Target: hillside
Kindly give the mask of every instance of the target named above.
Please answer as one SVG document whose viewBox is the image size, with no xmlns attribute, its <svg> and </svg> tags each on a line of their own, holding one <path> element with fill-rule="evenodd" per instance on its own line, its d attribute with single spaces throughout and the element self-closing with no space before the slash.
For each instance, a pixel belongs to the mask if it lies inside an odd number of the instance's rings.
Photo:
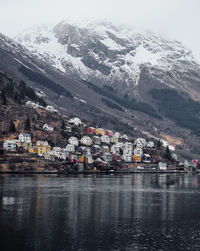
<svg viewBox="0 0 200 251">
<path fill-rule="evenodd" d="M 11 73 L 14 79 L 21 79 L 34 88 L 43 92 L 47 101 L 68 116 L 74 115 L 91 122 L 91 124 L 98 125 L 131 135 L 147 135 L 153 138 L 172 138 L 172 142 L 180 142 L 176 145 L 178 153 L 185 157 L 198 158 L 200 141 L 198 128 L 199 118 L 200 67 L 193 57 L 191 52 L 178 42 L 165 39 L 158 35 L 148 31 L 143 32 L 134 30 L 123 26 L 114 25 L 106 22 L 81 24 L 64 21 L 52 26 L 46 26 L 34 27 L 20 34 L 13 40 L 1 35 L 0 54 L 2 59 L 0 67 L 3 71 Z"/>
</svg>

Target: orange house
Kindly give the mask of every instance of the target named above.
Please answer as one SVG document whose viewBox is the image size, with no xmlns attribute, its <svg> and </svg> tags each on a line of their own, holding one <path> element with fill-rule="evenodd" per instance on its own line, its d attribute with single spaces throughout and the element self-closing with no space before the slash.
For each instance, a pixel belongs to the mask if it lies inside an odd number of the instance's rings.
<svg viewBox="0 0 200 251">
<path fill-rule="evenodd" d="M 133 162 L 139 163 L 140 161 L 141 163 L 141 156 L 132 155 L 134 156 L 132 156 Z"/>
</svg>

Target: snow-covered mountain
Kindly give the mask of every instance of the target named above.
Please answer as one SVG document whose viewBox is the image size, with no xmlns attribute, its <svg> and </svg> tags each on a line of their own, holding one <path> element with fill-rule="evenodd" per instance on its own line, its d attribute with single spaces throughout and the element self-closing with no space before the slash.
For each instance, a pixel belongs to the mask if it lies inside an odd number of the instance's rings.
<svg viewBox="0 0 200 251">
<path fill-rule="evenodd" d="M 56 25 L 44 25 L 30 28 L 18 35 L 15 39 L 22 44 L 41 59 L 47 62 L 64 73 L 75 74 L 88 81 L 101 82 L 119 85 L 124 84 L 131 87 L 137 86 L 140 78 L 141 70 L 141 66 L 145 65 L 149 67 L 151 74 L 158 75 L 164 71 L 173 74 L 174 68 L 180 72 L 185 72 L 185 69 L 199 67 L 191 52 L 183 46 L 180 42 L 167 40 L 149 31 L 138 31 L 131 28 L 120 25 L 114 25 L 108 22 L 77 22 L 63 21 Z M 172 81 L 169 82 L 166 75 L 166 84 L 170 86 Z"/>
<path fill-rule="evenodd" d="M 82 118 L 111 129 L 130 134 L 141 134 L 173 141 L 170 144 L 180 144 L 179 151 L 184 154 L 189 151 L 199 156 L 200 132 L 200 66 L 193 57 L 192 53 L 179 42 L 166 39 L 149 31 L 140 31 L 126 26 L 113 24 L 108 22 L 81 22 L 63 21 L 58 24 L 35 26 L 19 34 L 14 40 L 0 34 L 0 71 L 11 74 L 14 78 L 21 79 L 34 88 L 40 90 L 46 94 L 46 101 L 67 115 L 73 114 Z"/>
</svg>

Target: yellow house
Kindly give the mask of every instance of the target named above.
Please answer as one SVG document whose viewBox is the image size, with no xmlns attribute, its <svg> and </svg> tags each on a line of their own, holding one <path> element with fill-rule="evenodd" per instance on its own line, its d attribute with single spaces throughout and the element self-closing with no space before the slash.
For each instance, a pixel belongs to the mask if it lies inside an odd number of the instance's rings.
<svg viewBox="0 0 200 251">
<path fill-rule="evenodd" d="M 29 148 L 29 153 L 34 153 L 32 154 L 37 153 L 38 153 L 38 147 L 36 146 L 32 146 L 30 147 Z"/>
<path fill-rule="evenodd" d="M 38 146 L 38 155 L 41 156 L 42 156 L 46 153 L 50 151 L 51 151 L 51 147 L 48 145 L 42 145 L 42 144 Z"/>
<path fill-rule="evenodd" d="M 105 135 L 105 130 L 101 128 L 97 128 L 96 131 L 96 135 Z"/>
<path fill-rule="evenodd" d="M 113 144 L 118 142 L 118 139 L 112 136 L 110 139 L 110 142 L 113 143 Z"/>
</svg>

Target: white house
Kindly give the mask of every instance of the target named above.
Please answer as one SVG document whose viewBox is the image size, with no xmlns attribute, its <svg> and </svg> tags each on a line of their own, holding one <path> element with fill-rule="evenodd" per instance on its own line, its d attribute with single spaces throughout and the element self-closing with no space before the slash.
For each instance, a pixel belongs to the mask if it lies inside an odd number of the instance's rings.
<svg viewBox="0 0 200 251">
<path fill-rule="evenodd" d="M 90 147 L 81 146 L 80 148 L 84 154 L 89 154 L 90 155 L 91 154 L 91 150 Z"/>
<path fill-rule="evenodd" d="M 122 159 L 125 160 L 123 161 L 128 163 L 132 162 L 132 156 L 130 155 L 122 155 Z"/>
<path fill-rule="evenodd" d="M 62 148 L 61 151 L 63 153 L 67 156 L 65 157 L 69 157 L 70 156 L 70 152 L 66 151 L 66 148 Z"/>
<path fill-rule="evenodd" d="M 143 153 L 143 152 L 142 148 L 135 148 L 134 150 L 134 154 L 135 156 L 139 156 L 142 157 Z"/>
<path fill-rule="evenodd" d="M 97 136 L 94 136 L 93 139 L 94 144 L 97 145 L 101 145 L 101 137 Z"/>
<path fill-rule="evenodd" d="M 68 141 L 70 145 L 71 144 L 75 146 L 78 146 L 79 144 L 78 138 L 76 137 L 70 137 Z"/>
<path fill-rule="evenodd" d="M 130 142 L 126 142 L 124 145 L 124 149 L 131 150 L 132 152 L 133 148 L 133 144 Z"/>
<path fill-rule="evenodd" d="M 71 144 L 67 144 L 66 148 L 65 148 L 67 152 L 72 152 L 72 154 L 75 150 L 75 146 Z"/>
<path fill-rule="evenodd" d="M 115 132 L 113 136 L 113 137 L 118 139 L 120 137 L 120 133 L 119 132 Z"/>
<path fill-rule="evenodd" d="M 109 147 L 104 145 L 105 146 L 101 146 L 101 151 L 102 153 L 109 152 L 110 151 Z"/>
<path fill-rule="evenodd" d="M 106 135 L 102 135 L 101 138 L 101 142 L 103 143 L 110 144 L 110 137 Z"/>
<path fill-rule="evenodd" d="M 155 145 L 153 141 L 149 141 L 147 144 L 148 149 L 149 148 L 153 148 Z"/>
<path fill-rule="evenodd" d="M 120 146 L 116 145 L 118 144 L 113 144 L 111 147 L 111 152 L 114 154 L 119 154 L 120 152 L 120 148 L 121 150 Z"/>
<path fill-rule="evenodd" d="M 86 157 L 87 161 L 88 164 L 92 164 L 94 161 L 92 155 L 88 154 Z"/>
<path fill-rule="evenodd" d="M 54 128 L 48 125 L 49 124 L 44 124 L 43 127 L 43 129 L 47 131 L 52 131 L 50 132 L 54 131 Z"/>
<path fill-rule="evenodd" d="M 121 137 L 125 140 L 129 140 L 129 137 L 125 134 Z"/>
<path fill-rule="evenodd" d="M 109 152 L 104 152 L 102 156 L 101 156 L 104 161 L 108 162 L 112 161 L 112 154 L 108 153 Z"/>
<path fill-rule="evenodd" d="M 136 148 L 141 148 L 142 149 L 143 148 L 143 144 L 141 142 L 137 142 L 136 144 Z"/>
<path fill-rule="evenodd" d="M 56 113 L 59 113 L 58 110 L 57 110 L 52 106 L 48 106 L 50 105 L 46 106 L 45 110 L 46 109 L 48 111 L 54 113 L 52 112 Z"/>
<path fill-rule="evenodd" d="M 82 144 L 89 146 L 91 146 L 93 142 L 91 138 L 87 136 L 83 136 L 80 141 Z"/>
<path fill-rule="evenodd" d="M 70 126 L 66 126 L 65 129 L 65 131 L 71 133 L 72 132 L 72 128 Z"/>
<path fill-rule="evenodd" d="M 55 156 L 58 157 L 61 151 L 62 151 L 61 148 L 62 147 L 53 147 L 52 151 L 51 149 L 52 154 L 53 152 Z"/>
<path fill-rule="evenodd" d="M 26 107 L 27 106 L 31 108 L 36 108 L 36 103 L 35 103 L 31 101 L 27 101 L 26 103 Z"/>
<path fill-rule="evenodd" d="M 189 160 L 185 160 L 184 163 L 184 168 L 188 169 L 190 166 L 189 162 L 187 161 Z"/>
<path fill-rule="evenodd" d="M 55 152 L 54 151 L 50 151 L 44 154 L 44 159 L 52 161 L 55 161 Z"/>
<path fill-rule="evenodd" d="M 161 170 L 167 170 L 167 164 L 163 162 L 159 162 L 158 164 L 158 168 Z"/>
<path fill-rule="evenodd" d="M 78 126 L 81 125 L 82 122 L 81 121 L 79 118 L 75 117 L 76 118 L 71 118 L 69 121 L 70 124 L 73 124 Z"/>
<path fill-rule="evenodd" d="M 91 155 L 91 151 L 90 147 L 86 147 L 86 153 L 87 155 Z"/>
<path fill-rule="evenodd" d="M 131 149 L 126 149 L 126 147 L 123 151 L 123 155 L 132 156 L 133 150 Z"/>
<path fill-rule="evenodd" d="M 58 152 L 57 157 L 56 155 L 57 158 L 62 160 L 66 160 L 66 156 L 67 157 L 65 153 L 63 152 Z"/>
<path fill-rule="evenodd" d="M 15 141 L 13 140 L 5 140 L 3 144 L 3 149 L 7 151 L 16 151 L 17 145 Z"/>
<path fill-rule="evenodd" d="M 117 141 L 116 146 L 121 147 L 119 148 L 123 150 L 124 148 L 124 143 L 122 142 L 118 142 Z"/>
<path fill-rule="evenodd" d="M 41 145 L 45 146 L 49 146 L 49 143 L 46 141 L 37 141 L 36 144 L 37 146 Z"/>
<path fill-rule="evenodd" d="M 31 135 L 26 133 L 20 133 L 19 136 L 19 140 L 21 143 L 25 143 L 23 142 L 27 143 L 31 143 Z"/>
<path fill-rule="evenodd" d="M 142 144 L 142 147 L 145 147 L 147 144 L 146 140 L 143 138 L 137 138 L 135 141 L 136 146 L 138 147 L 140 147 L 138 146 Z"/>
</svg>

